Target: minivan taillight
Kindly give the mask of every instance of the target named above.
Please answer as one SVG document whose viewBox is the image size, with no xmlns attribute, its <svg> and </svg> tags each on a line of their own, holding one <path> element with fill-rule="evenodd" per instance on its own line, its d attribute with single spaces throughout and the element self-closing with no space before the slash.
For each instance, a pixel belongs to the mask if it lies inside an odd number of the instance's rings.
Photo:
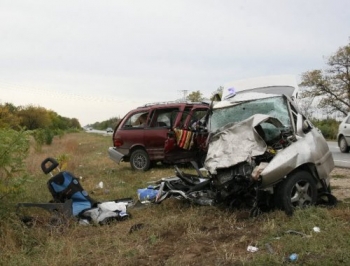
<svg viewBox="0 0 350 266">
<path fill-rule="evenodd" d="M 114 139 L 114 147 L 119 147 L 123 145 L 123 141 L 119 138 L 115 138 L 117 139 Z"/>
</svg>

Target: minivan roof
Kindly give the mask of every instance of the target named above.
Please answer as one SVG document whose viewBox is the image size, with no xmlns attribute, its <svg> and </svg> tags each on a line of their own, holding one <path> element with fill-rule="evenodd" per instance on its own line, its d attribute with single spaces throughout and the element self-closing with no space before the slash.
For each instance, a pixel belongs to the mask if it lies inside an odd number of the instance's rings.
<svg viewBox="0 0 350 266">
<path fill-rule="evenodd" d="M 151 106 L 160 105 L 158 106 L 173 105 L 209 105 L 209 103 L 207 102 L 200 102 L 182 101 L 168 101 L 166 102 L 160 102 L 148 103 L 138 107 L 138 108 L 142 108 Z"/>
</svg>

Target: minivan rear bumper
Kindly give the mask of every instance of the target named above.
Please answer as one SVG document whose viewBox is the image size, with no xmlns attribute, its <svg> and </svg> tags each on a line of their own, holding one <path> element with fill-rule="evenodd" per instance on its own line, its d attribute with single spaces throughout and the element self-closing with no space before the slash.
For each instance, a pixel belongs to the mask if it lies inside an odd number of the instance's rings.
<svg viewBox="0 0 350 266">
<path fill-rule="evenodd" d="M 114 161 L 119 164 L 123 159 L 124 156 L 125 155 L 119 152 L 113 147 L 109 147 L 108 152 L 110 159 L 112 159 Z"/>
</svg>

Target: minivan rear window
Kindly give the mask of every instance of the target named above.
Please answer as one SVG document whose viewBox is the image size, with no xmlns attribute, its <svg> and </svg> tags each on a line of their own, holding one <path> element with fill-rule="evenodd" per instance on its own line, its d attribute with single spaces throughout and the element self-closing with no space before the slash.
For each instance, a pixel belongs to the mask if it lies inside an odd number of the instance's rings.
<svg viewBox="0 0 350 266">
<path fill-rule="evenodd" d="M 138 112 L 140 113 L 136 113 L 130 116 L 126 122 L 124 123 L 123 127 L 126 128 L 131 128 L 136 127 L 134 128 L 143 127 L 147 125 L 146 122 L 148 114 L 148 112 Z"/>
</svg>

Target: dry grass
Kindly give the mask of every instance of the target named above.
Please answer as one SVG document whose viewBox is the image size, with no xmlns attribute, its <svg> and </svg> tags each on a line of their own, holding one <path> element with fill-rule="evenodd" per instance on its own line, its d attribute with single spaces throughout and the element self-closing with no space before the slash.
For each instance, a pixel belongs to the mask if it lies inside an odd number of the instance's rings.
<svg viewBox="0 0 350 266">
<path fill-rule="evenodd" d="M 247 211 L 230 212 L 213 207 L 195 206 L 177 200 L 169 199 L 157 205 L 148 206 L 142 209 L 130 209 L 131 219 L 105 226 L 83 226 L 72 220 L 60 225 L 51 224 L 51 217 L 46 213 L 35 213 L 37 217 L 36 223 L 28 229 L 13 212 L 0 222 L 1 265 L 160 265 L 280 265 L 292 252 L 300 255 L 296 264 L 313 265 L 350 265 L 350 256 L 348 252 L 350 245 L 349 221 L 350 211 L 348 203 L 340 203 L 337 208 L 329 209 L 317 207 L 296 211 L 292 218 L 279 211 L 264 214 L 254 219 L 250 218 Z M 112 141 L 109 137 L 87 133 L 74 133 L 55 139 L 52 145 L 43 147 L 40 152 L 32 151 L 27 161 L 27 167 L 32 175 L 32 182 L 26 183 L 26 192 L 19 196 L 13 204 L 23 201 L 36 202 L 47 202 L 51 197 L 46 187 L 47 177 L 41 172 L 40 163 L 46 157 L 68 156 L 67 170 L 82 178 L 82 184 L 92 197 L 100 201 L 126 197 L 136 198 L 136 189 L 145 187 L 149 181 L 173 175 L 172 167 L 157 167 L 147 172 L 133 172 L 127 162 L 117 165 L 108 158 L 107 150 Z M 259 252 L 251 253 L 247 251 L 247 245 L 253 245 L 259 248 Z M 100 181 L 104 182 L 104 189 L 95 188 Z M 295 230 L 305 235 L 287 233 L 288 230 Z M 317 233 L 312 230 L 314 226 L 320 227 L 321 232 Z"/>
</svg>

